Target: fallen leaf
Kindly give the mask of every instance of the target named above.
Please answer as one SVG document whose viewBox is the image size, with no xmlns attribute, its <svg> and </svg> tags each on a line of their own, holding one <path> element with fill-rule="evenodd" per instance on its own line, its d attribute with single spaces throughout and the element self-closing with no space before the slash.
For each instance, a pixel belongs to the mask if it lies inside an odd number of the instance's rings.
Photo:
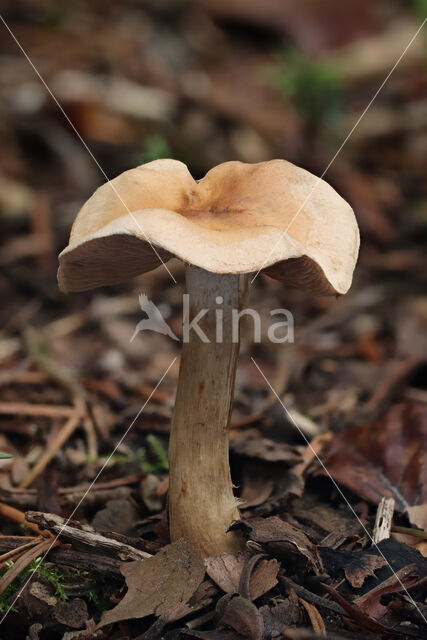
<svg viewBox="0 0 427 640">
<path fill-rule="evenodd" d="M 409 565 L 415 565 L 417 569 L 417 574 L 421 577 L 427 576 L 427 562 L 423 557 L 416 549 L 398 541 L 390 539 L 384 539 L 376 547 L 363 551 L 334 550 L 328 547 L 318 546 L 319 553 L 326 571 L 333 579 L 343 579 L 346 569 L 353 564 L 361 564 L 361 557 L 375 556 L 383 559 L 381 554 L 386 558 L 387 563 L 376 569 L 377 575 L 374 576 L 374 580 L 369 580 L 363 584 L 362 593 L 366 593 L 378 584 L 392 576 L 392 571 L 396 572 L 404 568 Z M 368 574 L 364 577 L 368 578 Z"/>
<path fill-rule="evenodd" d="M 316 573 L 320 573 L 322 568 L 321 562 L 317 552 L 316 547 L 309 539 L 303 531 L 275 516 L 267 518 L 253 518 L 249 520 L 235 522 L 230 529 L 235 530 L 240 530 L 245 537 L 267 548 L 271 553 L 286 557 L 289 562 L 293 562 L 299 566 L 308 564 Z"/>
<path fill-rule="evenodd" d="M 310 526 L 323 535 L 332 533 L 350 537 L 358 534 L 362 532 L 362 528 L 360 524 L 348 510 L 340 510 L 324 503 L 319 502 L 319 497 L 305 492 L 305 496 L 294 504 L 292 511 L 293 516 L 299 521 Z"/>
<path fill-rule="evenodd" d="M 359 597 L 354 601 L 354 605 L 366 614 L 377 619 L 383 618 L 388 608 L 382 604 L 382 595 L 394 592 L 401 589 L 403 583 L 405 589 L 417 582 L 417 570 L 415 564 L 410 564 L 402 568 L 385 580 L 363 595 Z"/>
<path fill-rule="evenodd" d="M 335 480 L 369 502 L 378 504 L 382 497 L 393 497 L 396 502 L 396 508 L 403 513 L 410 506 L 421 505 L 427 503 L 427 466 L 424 456 L 424 450 L 419 444 L 427 440 L 427 405 L 412 400 L 395 405 L 374 423 L 346 430 L 336 435 L 327 447 L 322 457 L 325 466 Z"/>
<path fill-rule="evenodd" d="M 203 581 L 205 571 L 202 559 L 191 551 L 185 539 L 180 539 L 165 547 L 156 555 L 145 560 L 126 563 L 121 566 L 121 572 L 125 576 L 128 590 L 121 602 L 113 609 L 103 613 L 98 628 L 122 620 L 145 617 L 153 614 L 173 619 L 177 619 L 189 611 L 189 607 L 185 606 Z"/>
<path fill-rule="evenodd" d="M 243 458 L 241 467 L 242 474 L 240 499 L 244 501 L 240 509 L 251 509 L 254 515 L 265 516 L 279 512 L 284 508 L 287 510 L 289 506 L 296 498 L 300 498 L 303 492 L 304 486 L 304 479 L 295 473 L 296 467 L 284 462 L 273 464 L 263 460 L 252 458 Z"/>
<path fill-rule="evenodd" d="M 427 531 L 427 503 L 426 503 L 415 506 L 409 507 L 408 506 L 406 510 L 411 524 L 424 530 Z"/>
<path fill-rule="evenodd" d="M 391 631 L 390 628 L 382 624 L 372 617 L 368 615 L 355 605 L 350 603 L 337 591 L 329 585 L 323 584 L 324 588 L 330 595 L 349 615 L 362 629 L 369 631 L 378 632 L 383 634 Z"/>
<path fill-rule="evenodd" d="M 326 636 L 326 628 L 323 620 L 317 608 L 312 604 L 300 597 L 299 599 L 307 613 L 313 628 L 320 636 Z"/>
<path fill-rule="evenodd" d="M 232 594 L 238 593 L 238 589 L 241 573 L 243 569 L 245 558 L 244 554 L 240 553 L 236 555 L 229 553 L 223 553 L 216 556 L 212 556 L 204 560 L 207 574 L 225 593 Z"/>
<path fill-rule="evenodd" d="M 218 602 L 217 609 L 221 616 L 219 622 L 220 626 L 230 627 L 245 638 L 249 638 L 252 640 L 262 640 L 264 629 L 263 619 L 256 606 L 249 600 L 240 596 L 232 596 L 226 595 Z"/>
<path fill-rule="evenodd" d="M 367 554 L 359 553 L 357 558 L 347 564 L 344 569 L 345 576 L 349 583 L 355 588 L 360 588 L 368 576 L 376 577 L 374 572 L 388 563 L 386 561 L 383 557 L 372 554 Z"/>
<path fill-rule="evenodd" d="M 269 591 L 277 584 L 277 577 L 280 567 L 278 561 L 274 559 L 266 560 L 268 559 L 263 559 L 258 564 L 252 574 L 249 583 L 250 596 L 252 600 L 255 600 Z"/>
<path fill-rule="evenodd" d="M 232 594 L 238 594 L 242 573 L 248 558 L 247 554 L 241 553 L 236 554 L 224 553 L 217 556 L 213 556 L 204 560 L 206 571 L 209 576 L 225 593 Z M 276 559 L 267 560 L 263 559 L 257 564 L 250 577 L 249 584 L 250 596 L 253 601 L 274 587 L 277 583 L 277 575 L 280 568 L 279 564 Z"/>
<path fill-rule="evenodd" d="M 241 492 L 240 499 L 244 502 L 240 507 L 244 509 L 260 505 L 267 501 L 273 491 L 274 483 L 272 478 L 265 479 L 248 474 L 244 477 L 242 490 Z"/>
</svg>

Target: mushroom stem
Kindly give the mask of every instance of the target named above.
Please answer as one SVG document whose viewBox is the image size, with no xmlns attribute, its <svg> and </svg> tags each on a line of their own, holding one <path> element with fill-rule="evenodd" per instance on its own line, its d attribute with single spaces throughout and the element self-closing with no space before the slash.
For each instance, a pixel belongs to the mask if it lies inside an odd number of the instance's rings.
<svg viewBox="0 0 427 640">
<path fill-rule="evenodd" d="M 171 431 L 169 450 L 170 476 L 169 499 L 170 539 L 187 538 L 193 550 L 205 556 L 238 550 L 242 544 L 239 535 L 227 530 L 232 522 L 240 517 L 231 480 L 229 465 L 229 440 L 228 431 L 233 399 L 236 365 L 239 350 L 238 327 L 238 313 L 246 304 L 249 281 L 249 275 L 227 275 L 215 274 L 196 267 L 186 266 L 186 275 L 189 309 L 184 308 L 184 334 L 178 385 Z M 193 327 L 186 331 L 186 323 L 196 321 L 203 334 L 197 332 Z M 203 333 L 209 341 L 204 342 Z"/>
</svg>

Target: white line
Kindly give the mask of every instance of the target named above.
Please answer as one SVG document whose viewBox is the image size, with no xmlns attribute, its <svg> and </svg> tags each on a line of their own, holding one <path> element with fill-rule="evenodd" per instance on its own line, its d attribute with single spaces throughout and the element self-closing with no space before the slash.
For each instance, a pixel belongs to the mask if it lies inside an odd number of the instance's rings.
<svg viewBox="0 0 427 640">
<path fill-rule="evenodd" d="M 412 44 L 426 23 L 427 21 L 427 16 L 421 24 L 386 76 L 373 96 L 359 117 L 322 173 L 317 179 L 313 187 L 302 204 L 294 215 L 284 231 L 282 233 L 264 261 L 263 264 L 252 279 L 250 284 L 252 284 L 266 264 L 285 234 L 296 219 L 314 192 L 329 169 L 332 165 L 355 130 L 381 91 Z"/>
<path fill-rule="evenodd" d="M 61 112 L 87 152 L 90 156 L 111 187 L 113 191 L 123 205 L 154 252 L 176 285 L 176 280 L 168 268 L 156 249 L 146 235 L 138 221 L 128 207 L 90 149 L 85 141 L 55 96 L 38 70 L 35 66 L 26 52 L 10 28 L 1 14 L 0 15 L 0 19 L 22 53 Z"/>
<path fill-rule="evenodd" d="M 72 512 L 62 526 L 59 532 L 52 541 L 51 544 L 42 557 L 41 562 L 43 562 L 51 549 L 60 536 L 63 530 L 67 525 L 86 497 L 119 447 L 137 420 L 159 386 L 177 359 L 175 356 L 170 364 L 134 418 L 104 463 Z M 25 582 L 3 616 L 0 620 L 0 625 L 1 625 L 10 611 L 13 607 L 27 585 L 35 575 L 33 573 Z"/>
<path fill-rule="evenodd" d="M 252 362 L 279 402 L 284 410 L 288 418 L 296 428 L 333 484 L 352 513 L 355 517 L 365 533 L 379 553 L 385 561 L 393 574 L 417 611 L 427 625 L 427 620 L 407 590 L 403 583 L 378 546 L 374 541 L 371 535 L 357 514 L 355 510 L 320 458 L 303 432 L 298 425 L 294 418 L 288 410 L 279 396 L 258 365 L 253 357 L 251 357 Z"/>
</svg>

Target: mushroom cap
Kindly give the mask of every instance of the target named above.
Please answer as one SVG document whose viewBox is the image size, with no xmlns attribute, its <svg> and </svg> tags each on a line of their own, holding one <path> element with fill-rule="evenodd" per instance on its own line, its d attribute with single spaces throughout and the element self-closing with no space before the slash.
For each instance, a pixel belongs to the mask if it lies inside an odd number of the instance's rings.
<svg viewBox="0 0 427 640">
<path fill-rule="evenodd" d="M 127 171 L 97 189 L 80 210 L 72 228 L 69 245 L 60 253 L 58 278 L 60 287 L 65 292 L 87 290 L 98 286 L 114 284 L 151 270 L 173 257 L 214 273 L 230 274 L 257 272 L 261 269 L 270 276 L 285 283 L 325 294 L 343 294 L 349 289 L 359 249 L 358 227 L 351 207 L 330 185 L 303 169 L 281 159 L 252 164 L 234 161 L 222 163 L 210 170 L 202 180 L 195 181 L 184 163 L 163 158 Z"/>
</svg>

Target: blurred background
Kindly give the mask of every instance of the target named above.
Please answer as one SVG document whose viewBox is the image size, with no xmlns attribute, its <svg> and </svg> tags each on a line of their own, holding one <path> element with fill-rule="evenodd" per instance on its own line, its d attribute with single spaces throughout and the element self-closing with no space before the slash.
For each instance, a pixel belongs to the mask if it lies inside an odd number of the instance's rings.
<svg viewBox="0 0 427 640">
<path fill-rule="evenodd" d="M 427 14 L 425 0 L 322 0 L 181 0 L 111 1 L 1 0 L 2 15 L 108 177 L 155 158 L 172 157 L 185 162 L 196 179 L 216 164 L 233 159 L 251 163 L 282 157 L 320 176 Z M 252 344 L 243 338 L 231 435 L 233 473 L 248 504 L 258 505 L 281 487 L 283 497 L 290 486 L 282 471 L 273 477 L 269 464 L 286 460 L 285 446 L 304 443 L 270 396 L 264 381 L 249 359 L 254 355 L 277 391 L 304 426 L 308 438 L 337 435 L 352 427 L 352 446 L 363 448 L 412 505 L 424 496 L 422 436 L 426 425 L 427 275 L 425 255 L 427 235 L 427 32 L 422 30 L 324 177 L 353 206 L 361 230 L 361 251 L 351 291 L 343 299 L 323 298 L 288 288 L 260 274 L 253 286 L 251 304 L 263 314 L 282 306 L 295 313 L 295 345 Z M 181 333 L 182 264 L 172 260 L 168 265 L 179 284 L 174 285 L 163 268 L 119 286 L 65 296 L 56 287 L 57 254 L 67 245 L 70 227 L 81 205 L 105 178 L 6 29 L 0 23 L 0 238 L 0 450 L 15 455 L 0 470 L 0 499 L 20 507 L 36 506 L 67 514 L 68 505 L 59 506 L 62 487 L 90 481 L 180 348 L 165 336 L 145 332 L 129 343 L 137 322 L 141 317 L 137 295 L 143 291 L 159 306 L 176 334 Z M 140 519 L 162 510 L 165 496 L 167 434 L 178 370 L 178 359 L 105 472 L 105 479 L 141 470 L 158 473 L 137 504 Z M 334 456 L 336 477 L 357 494 L 357 484 L 350 476 L 346 443 Z M 69 408 L 84 416 L 64 441 L 58 439 Z M 387 451 L 383 435 L 390 421 L 399 431 L 399 444 Z M 391 490 L 382 484 L 361 497 L 369 502 Z M 32 477 L 30 471 L 48 449 L 51 456 Z M 80 509 L 80 517 L 93 518 L 93 503 Z M 368 448 L 364 426 L 373 424 L 371 434 Z M 276 460 L 266 442 L 276 444 Z M 31 492 L 18 495 L 18 488 L 31 487 Z"/>
</svg>

